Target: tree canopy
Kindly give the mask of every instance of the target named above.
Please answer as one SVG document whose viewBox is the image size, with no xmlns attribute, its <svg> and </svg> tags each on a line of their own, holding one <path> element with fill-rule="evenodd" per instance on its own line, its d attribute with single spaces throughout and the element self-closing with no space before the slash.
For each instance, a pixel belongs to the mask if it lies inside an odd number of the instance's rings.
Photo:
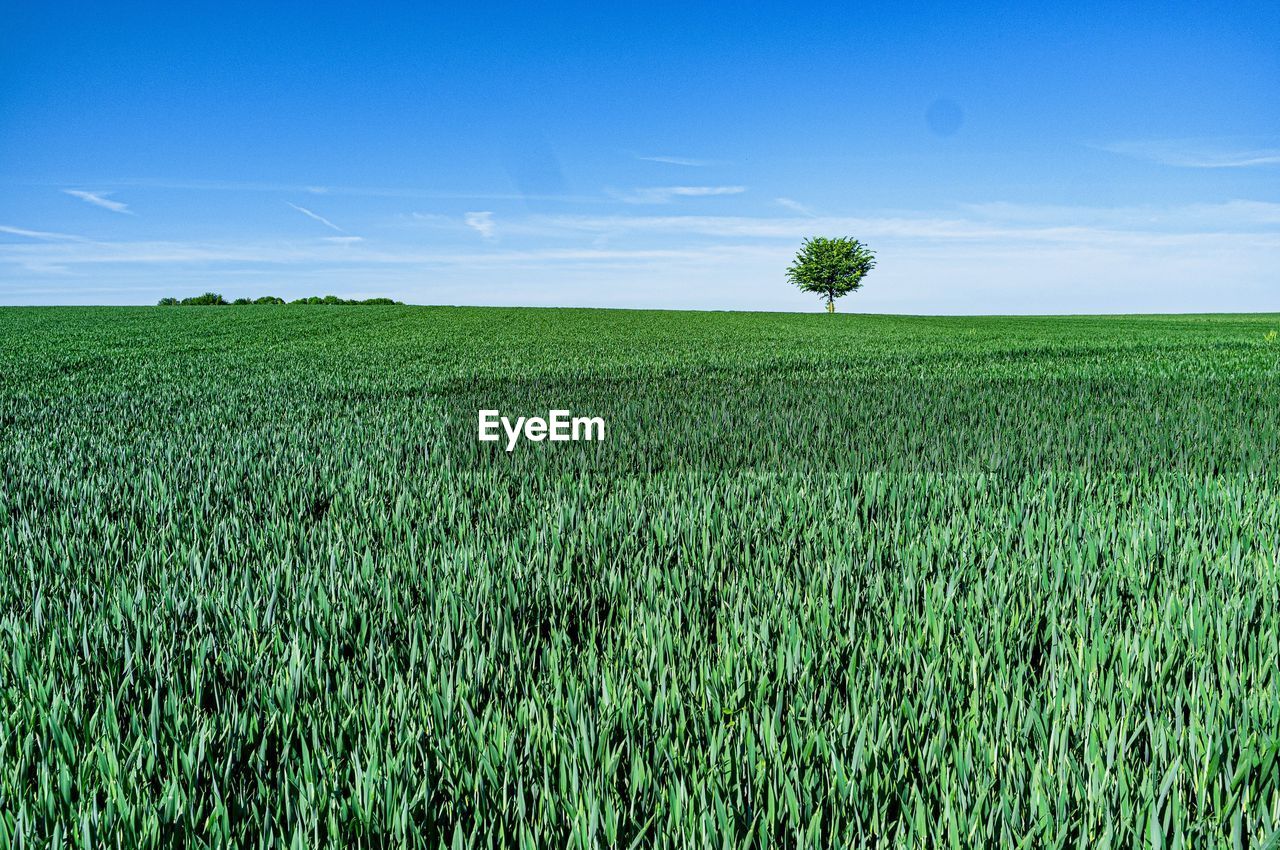
<svg viewBox="0 0 1280 850">
<path fill-rule="evenodd" d="M 805 240 L 793 263 L 789 266 L 786 273 L 789 281 L 803 291 L 817 293 L 826 299 L 828 312 L 834 312 L 834 300 L 861 288 L 863 279 L 868 272 L 875 267 L 875 253 L 858 240 L 845 237 L 814 237 Z"/>
<path fill-rule="evenodd" d="M 282 305 L 286 304 L 360 306 L 385 305 L 401 305 L 402 302 L 383 297 L 363 299 L 344 299 L 333 295 L 304 297 L 288 302 L 278 296 L 264 296 L 253 299 L 246 297 L 240 297 L 229 303 L 220 293 L 207 292 L 201 295 L 184 298 L 166 297 L 159 300 L 158 306 L 215 306 L 238 305 Z"/>
</svg>

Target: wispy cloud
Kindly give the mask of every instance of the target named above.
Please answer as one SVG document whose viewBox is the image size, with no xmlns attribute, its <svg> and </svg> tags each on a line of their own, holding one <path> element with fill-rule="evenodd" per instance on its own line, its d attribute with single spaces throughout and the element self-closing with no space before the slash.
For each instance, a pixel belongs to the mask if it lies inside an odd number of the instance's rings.
<svg viewBox="0 0 1280 850">
<path fill-rule="evenodd" d="M 874 216 L 820 216 L 799 218 L 790 216 L 621 215 L 542 215 L 511 227 L 513 231 L 544 237 L 574 232 L 613 239 L 642 236 L 667 241 L 674 239 L 749 240 L 753 242 L 800 239 L 815 233 L 843 234 L 920 243 L 959 241 L 996 244 L 1123 242 L 1154 244 L 1218 234 L 1275 246 L 1280 240 L 1275 226 L 1280 220 L 1280 204 L 1251 201 L 1235 201 L 1218 204 L 1120 208 L 1028 206 L 1013 204 L 970 205 L 958 211 L 905 211 Z"/>
<path fill-rule="evenodd" d="M 36 262 L 26 262 L 19 265 L 26 271 L 34 274 L 45 275 L 66 276 L 74 274 L 68 267 L 64 265 Z"/>
<path fill-rule="evenodd" d="M 1280 165 L 1280 146 L 1240 146 L 1205 140 L 1147 140 L 1143 141 L 1126 141 L 1095 145 L 1097 149 L 1176 167 L 1210 169 L 1243 168 Z"/>
<path fill-rule="evenodd" d="M 627 203 L 642 204 L 661 204 L 668 203 L 677 198 L 720 196 L 741 194 L 747 190 L 745 186 L 667 186 L 663 187 L 645 187 L 622 193 L 612 193 L 617 199 Z"/>
<path fill-rule="evenodd" d="M 816 217 L 816 213 L 814 213 L 812 209 L 798 201 L 785 197 L 775 198 L 775 202 L 779 205 L 794 212 L 811 217 Z"/>
<path fill-rule="evenodd" d="M 1200 231 L 1207 232 L 1227 230 L 1272 232 L 1280 222 L 1280 203 L 1244 200 L 1233 200 L 1219 203 L 1196 203 L 1177 205 L 1144 205 L 1101 207 L 1086 207 L 1046 204 L 1026 204 L 995 202 L 960 205 L 964 218 L 987 222 L 1000 222 L 1011 225 L 1065 225 L 1111 229 L 1172 231 Z"/>
<path fill-rule="evenodd" d="M 636 159 L 644 161 L 690 167 L 702 167 L 713 165 L 713 161 L 709 160 L 672 156 L 654 155 L 636 155 Z"/>
<path fill-rule="evenodd" d="M 543 194 L 511 192 L 464 192 L 440 191 L 418 187 L 391 187 L 269 183 L 242 181 L 182 180 L 155 178 L 119 178 L 99 182 L 103 184 L 125 188 L 141 188 L 183 191 L 247 192 L 306 194 L 321 196 L 342 196 L 415 199 L 487 201 L 546 201 L 570 203 L 612 203 L 613 199 L 603 195 Z"/>
<path fill-rule="evenodd" d="M 711 255 L 718 255 L 739 249 L 694 247 L 664 249 L 642 248 L 609 249 L 597 248 L 534 248 L 493 252 L 434 250 L 402 245 L 378 250 L 362 243 L 351 243 L 352 254 L 344 243 L 330 243 L 327 239 L 304 243 L 284 241 L 238 242 L 125 241 L 54 245 L 48 244 L 0 245 L 0 263 L 59 263 L 71 266 L 94 265 L 174 265 L 224 263 L 240 265 L 254 263 L 272 266 L 322 267 L 333 262 L 347 268 L 354 259 L 372 268 L 384 266 L 476 266 L 502 267 L 517 270 L 524 264 L 555 266 L 562 263 L 621 264 L 657 259 L 695 260 Z"/>
<path fill-rule="evenodd" d="M 1248 200 L 1217 204 L 1117 207 L 987 204 L 851 216 L 797 216 L 775 203 L 773 215 L 742 216 L 626 214 L 627 208 L 606 216 L 502 213 L 500 244 L 459 243 L 455 237 L 467 227 L 482 233 L 496 225 L 491 211 L 405 217 L 446 231 L 440 241 L 385 232 L 374 242 L 336 234 L 316 239 L 103 242 L 7 225 L 1 227 L 0 302 L 18 300 L 22 285 L 49 302 L 68 297 L 55 274 L 69 274 L 68 280 L 113 281 L 126 293 L 141 280 L 164 280 L 167 286 L 197 291 L 217 285 L 228 268 L 305 295 L 320 285 L 337 292 L 356 278 L 371 292 L 423 303 L 585 304 L 620 306 L 812 309 L 782 278 L 801 238 L 817 234 L 857 236 L 870 242 L 882 258 L 872 287 L 858 298 L 858 308 L 878 312 L 1061 312 L 1280 309 L 1273 270 L 1280 264 L 1280 204 Z M 495 285 L 479 294 L 473 287 L 475 270 L 483 268 Z M 35 275 L 50 286 L 39 291 Z"/>
<path fill-rule="evenodd" d="M 52 232 L 34 230 L 4 225 L 0 225 L 0 233 L 48 241 L 71 241 L 75 242 L 88 241 L 78 236 Z"/>
<path fill-rule="evenodd" d="M 488 211 L 465 212 L 464 219 L 465 224 L 476 231 L 483 237 L 487 239 L 493 238 L 495 234 L 495 224 L 493 212 Z"/>
<path fill-rule="evenodd" d="M 63 189 L 64 193 L 91 204 L 116 213 L 133 214 L 128 208 L 127 204 L 118 201 L 110 200 L 107 196 L 112 193 L 102 192 L 98 193 L 75 189 Z"/>
<path fill-rule="evenodd" d="M 308 209 L 290 202 L 286 202 L 288 206 L 310 218 L 339 233 L 345 233 L 342 229 L 326 218 Z"/>
<path fill-rule="evenodd" d="M 330 257 L 346 262 L 350 256 L 338 248 L 357 247 L 361 259 L 373 263 L 421 263 L 491 257 L 515 261 L 693 256 L 712 251 L 738 251 L 749 246 L 765 251 L 792 250 L 799 239 L 812 233 L 852 234 L 895 245 L 894 252 L 903 254 L 933 246 L 969 244 L 978 249 L 1002 250 L 1011 246 L 1077 246 L 1087 248 L 1125 244 L 1133 247 L 1194 246 L 1208 242 L 1280 250 L 1280 236 L 1273 224 L 1280 220 L 1280 205 L 1261 202 L 1231 202 L 1222 204 L 1171 207 L 1156 215 L 1144 207 L 1128 211 L 1105 208 L 1027 207 L 1012 204 L 975 205 L 956 213 L 905 212 L 889 216 L 796 218 L 789 216 L 612 215 L 539 215 L 503 223 L 504 236 L 509 233 L 519 247 L 494 255 L 424 248 L 419 241 L 373 245 L 353 236 L 328 236 L 310 243 L 286 240 L 255 242 L 103 242 L 3 225 L 0 231 L 40 241 L 0 244 L 0 259 L 65 263 L 110 262 L 256 261 L 274 263 L 321 262 Z M 491 210 L 467 213 L 463 223 L 485 236 L 496 226 Z M 604 249 L 594 238 L 602 234 L 620 240 Z M 557 245 L 550 238 L 570 240 Z"/>
</svg>

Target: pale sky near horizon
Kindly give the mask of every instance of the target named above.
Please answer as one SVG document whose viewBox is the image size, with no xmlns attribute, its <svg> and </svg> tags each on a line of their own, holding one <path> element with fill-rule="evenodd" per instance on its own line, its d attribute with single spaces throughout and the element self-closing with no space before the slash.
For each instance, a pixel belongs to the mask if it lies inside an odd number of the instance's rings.
<svg viewBox="0 0 1280 850">
<path fill-rule="evenodd" d="M 879 266 L 839 310 L 911 313 L 1064 313 L 1280 310 L 1280 5 L 1274 3 L 1022 4 L 728 5 L 724 4 L 384 5 L 375 11 L 355 4 L 100 4 L 6 2 L 0 38 L 0 304 L 138 304 L 215 289 L 226 296 L 381 295 L 420 304 L 498 304 L 818 311 L 819 299 L 790 289 L 782 273 L 805 235 L 854 235 L 878 251 Z"/>
</svg>

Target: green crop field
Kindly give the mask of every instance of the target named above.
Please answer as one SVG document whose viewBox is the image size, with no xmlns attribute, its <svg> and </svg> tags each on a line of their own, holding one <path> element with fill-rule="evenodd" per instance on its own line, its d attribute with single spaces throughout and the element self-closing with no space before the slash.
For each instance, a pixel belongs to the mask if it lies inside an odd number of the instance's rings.
<svg viewBox="0 0 1280 850">
<path fill-rule="evenodd" d="M 949 318 L 462 308 L 282 307 L 0 309 L 0 848 L 208 846 L 519 847 L 1259 847 L 1275 841 L 1280 813 L 1280 316 Z M 606 420 L 605 441 L 503 444 L 477 441 L 477 410 L 532 417 L 557 407 Z"/>
</svg>

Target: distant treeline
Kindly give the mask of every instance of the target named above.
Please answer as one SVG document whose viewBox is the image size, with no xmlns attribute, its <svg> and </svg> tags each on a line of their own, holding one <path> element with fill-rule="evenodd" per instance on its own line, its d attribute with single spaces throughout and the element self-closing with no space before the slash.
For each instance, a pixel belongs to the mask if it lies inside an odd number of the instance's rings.
<svg viewBox="0 0 1280 850">
<path fill-rule="evenodd" d="M 219 306 L 242 305 L 279 305 L 288 304 L 362 306 L 369 305 L 400 305 L 404 303 L 389 298 L 345 299 L 333 295 L 305 297 L 289 301 L 276 296 L 264 296 L 253 299 L 245 297 L 237 298 L 229 302 L 219 293 L 208 292 L 201 295 L 179 299 L 172 297 L 161 298 L 157 306 Z"/>
</svg>

